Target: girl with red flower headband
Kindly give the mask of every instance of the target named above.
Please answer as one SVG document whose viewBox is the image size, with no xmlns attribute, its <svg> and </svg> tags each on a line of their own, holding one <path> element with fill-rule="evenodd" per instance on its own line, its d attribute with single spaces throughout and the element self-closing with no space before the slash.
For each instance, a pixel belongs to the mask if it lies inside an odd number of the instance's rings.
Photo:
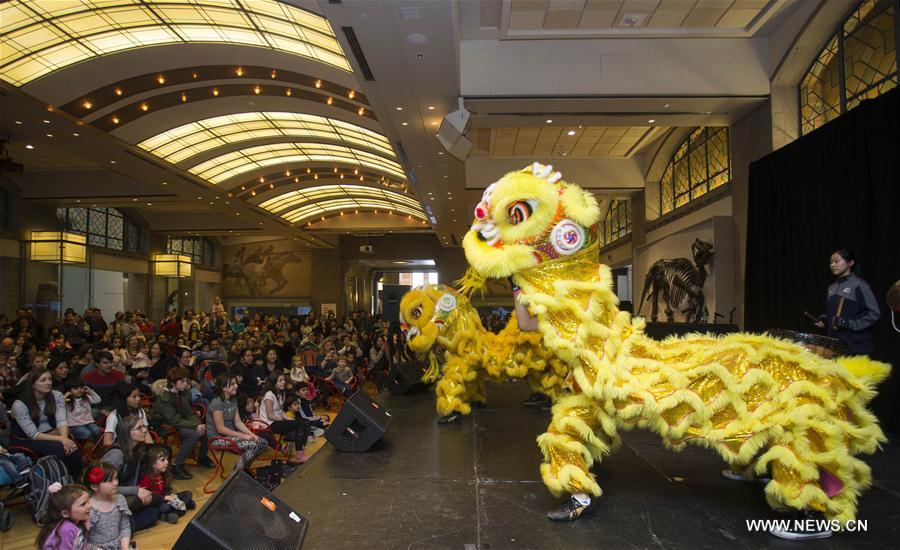
<svg viewBox="0 0 900 550">
<path fill-rule="evenodd" d="M 87 523 L 88 534 L 87 541 L 90 548 L 100 550 L 129 550 L 131 535 L 130 518 L 131 514 L 124 496 L 118 493 L 118 470 L 110 464 L 103 463 L 88 469 L 84 476 L 85 483 L 92 491 L 90 502 L 91 508 Z"/>
</svg>

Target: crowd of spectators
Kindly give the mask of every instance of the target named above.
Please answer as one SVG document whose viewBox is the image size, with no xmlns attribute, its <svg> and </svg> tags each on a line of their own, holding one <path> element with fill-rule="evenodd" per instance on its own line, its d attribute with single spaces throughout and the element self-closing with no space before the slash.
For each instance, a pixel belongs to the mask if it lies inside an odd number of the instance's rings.
<svg viewBox="0 0 900 550">
<path fill-rule="evenodd" d="M 184 463 L 192 456 L 199 467 L 212 468 L 208 449 L 227 448 L 241 454 L 237 467 L 248 467 L 265 449 L 278 445 L 295 467 L 309 458 L 302 448 L 326 429 L 330 418 L 314 414 L 314 407 L 332 408 L 358 389 L 380 390 L 392 363 L 410 360 L 404 336 L 399 327 L 359 310 L 339 319 L 332 315 L 275 315 L 249 311 L 228 315 L 218 298 L 212 312 L 170 311 L 156 324 L 140 311 L 116 313 L 109 323 L 99 308 L 89 308 L 81 314 L 68 309 L 60 322 L 45 327 L 28 307 L 19 309 L 15 319 L 0 325 L 0 465 L 19 484 L 30 461 L 49 455 L 57 456 L 77 481 L 84 470 L 87 487 L 99 486 L 112 478 L 100 465 L 113 466 L 119 491 L 128 505 L 131 532 L 149 527 L 160 519 L 177 521 L 171 500 L 190 501 L 190 496 L 169 487 L 167 479 L 184 480 L 193 477 Z"/>
</svg>

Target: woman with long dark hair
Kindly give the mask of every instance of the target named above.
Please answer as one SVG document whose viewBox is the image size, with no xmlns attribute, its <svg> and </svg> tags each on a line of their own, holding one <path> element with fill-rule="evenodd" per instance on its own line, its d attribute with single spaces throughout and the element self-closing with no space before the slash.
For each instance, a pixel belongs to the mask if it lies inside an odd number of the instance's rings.
<svg viewBox="0 0 900 550">
<path fill-rule="evenodd" d="M 310 434 L 309 422 L 301 418 L 293 420 L 284 417 L 284 408 L 286 380 L 283 372 L 275 371 L 268 376 L 263 389 L 264 393 L 259 410 L 259 420 L 266 425 L 275 434 L 284 434 L 285 438 L 294 442 L 295 458 L 294 463 L 299 464 L 305 462 L 311 457 L 302 451 Z"/>
<path fill-rule="evenodd" d="M 159 519 L 160 513 L 159 508 L 151 506 L 152 498 L 152 492 L 138 486 L 138 482 L 148 446 L 144 441 L 147 435 L 147 428 L 141 418 L 136 416 L 123 416 L 118 422 L 116 429 L 115 446 L 106 451 L 100 461 L 116 468 L 119 482 L 118 493 L 124 496 L 132 513 L 134 532 L 150 527 Z"/>
<path fill-rule="evenodd" d="M 83 467 L 77 445 L 70 437 L 67 421 L 67 411 L 62 393 L 52 389 L 53 380 L 50 372 L 45 368 L 36 368 L 30 372 L 23 383 L 19 398 L 13 403 L 11 411 L 14 421 L 11 425 L 11 444 L 29 449 L 40 457 L 51 455 L 56 456 L 64 462 L 69 472 L 74 478 L 78 478 Z"/>
</svg>

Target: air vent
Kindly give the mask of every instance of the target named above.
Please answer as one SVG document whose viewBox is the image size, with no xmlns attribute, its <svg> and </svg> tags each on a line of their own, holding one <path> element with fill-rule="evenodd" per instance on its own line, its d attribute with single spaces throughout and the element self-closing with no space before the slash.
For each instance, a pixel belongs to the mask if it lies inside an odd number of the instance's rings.
<svg viewBox="0 0 900 550">
<path fill-rule="evenodd" d="M 375 78 L 367 61 L 352 27 L 343 27 L 341 28 L 344 33 L 352 52 L 356 59 L 363 76 L 366 81 L 374 81 Z"/>
</svg>

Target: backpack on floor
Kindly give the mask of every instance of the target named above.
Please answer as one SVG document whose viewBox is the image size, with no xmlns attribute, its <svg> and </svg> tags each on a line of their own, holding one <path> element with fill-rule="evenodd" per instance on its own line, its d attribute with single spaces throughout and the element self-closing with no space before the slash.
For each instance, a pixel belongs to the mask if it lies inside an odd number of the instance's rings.
<svg viewBox="0 0 900 550">
<path fill-rule="evenodd" d="M 28 484 L 26 498 L 29 509 L 35 522 L 39 525 L 43 525 L 43 521 L 48 511 L 50 494 L 49 487 L 54 483 L 58 482 L 63 485 L 74 483 L 63 461 L 55 456 L 49 455 L 38 459 L 32 467 L 28 475 Z"/>
</svg>

